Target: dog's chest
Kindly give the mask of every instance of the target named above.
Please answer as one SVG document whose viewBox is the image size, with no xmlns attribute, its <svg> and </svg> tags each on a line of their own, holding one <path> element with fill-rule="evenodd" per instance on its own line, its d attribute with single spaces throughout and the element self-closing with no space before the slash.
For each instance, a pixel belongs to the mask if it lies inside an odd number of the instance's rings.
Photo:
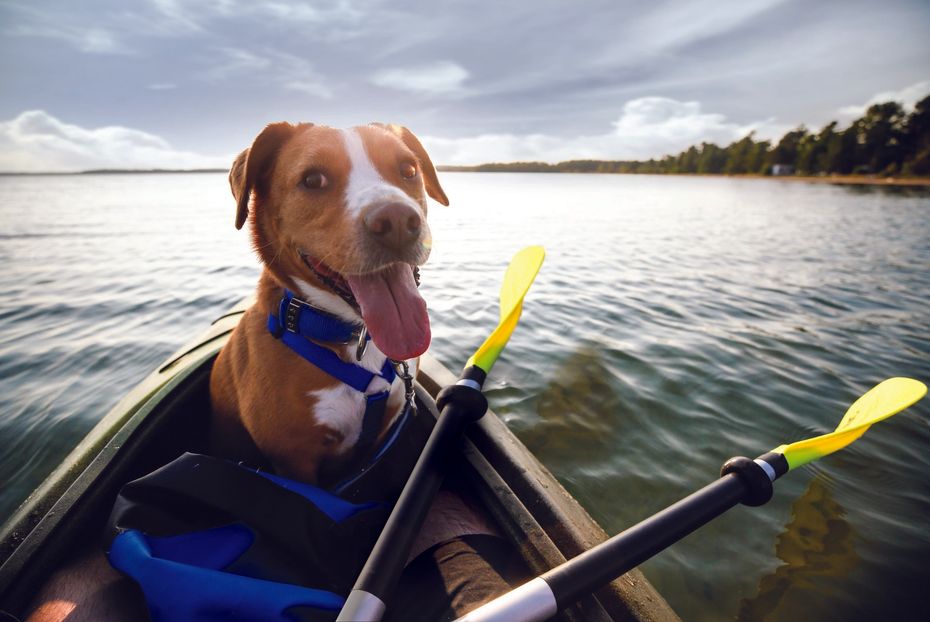
<svg viewBox="0 0 930 622">
<path fill-rule="evenodd" d="M 337 453 L 342 453 L 356 445 L 362 433 L 368 396 L 388 390 L 388 382 L 379 376 L 375 376 L 364 394 L 341 382 L 329 387 L 310 390 L 305 394 L 312 399 L 312 416 L 316 424 L 327 428 L 337 433 L 342 440 L 336 449 Z M 387 428 L 403 410 L 406 388 L 403 380 L 399 375 L 390 385 L 390 391 L 385 418 L 382 424 L 382 430 Z M 386 358 L 370 344 L 359 365 L 372 372 L 380 370 Z M 416 377 L 417 360 L 408 361 L 410 377 Z"/>
</svg>

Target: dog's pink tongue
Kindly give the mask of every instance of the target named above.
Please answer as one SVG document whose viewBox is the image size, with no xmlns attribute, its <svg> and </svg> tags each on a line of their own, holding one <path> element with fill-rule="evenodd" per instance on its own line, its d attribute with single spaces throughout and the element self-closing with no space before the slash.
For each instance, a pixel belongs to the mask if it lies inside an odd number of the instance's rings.
<svg viewBox="0 0 930 622">
<path fill-rule="evenodd" d="M 419 294 L 414 278 L 412 268 L 406 264 L 398 263 L 376 273 L 345 277 L 360 307 L 362 315 L 372 339 L 380 350 L 388 357 L 395 360 L 403 360 L 417 357 L 427 350 L 430 343 L 431 335 L 426 303 Z"/>
</svg>

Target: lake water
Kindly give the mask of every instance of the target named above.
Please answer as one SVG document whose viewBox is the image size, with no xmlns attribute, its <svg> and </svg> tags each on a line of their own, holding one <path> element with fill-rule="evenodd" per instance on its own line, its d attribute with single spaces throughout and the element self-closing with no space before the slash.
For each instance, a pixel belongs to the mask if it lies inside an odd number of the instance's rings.
<svg viewBox="0 0 930 622">
<path fill-rule="evenodd" d="M 527 301 L 520 326 L 487 384 L 492 407 L 609 532 L 619 531 L 714 479 L 721 463 L 733 455 L 755 456 L 777 445 L 832 430 L 854 399 L 885 377 L 904 375 L 930 381 L 930 195 L 924 192 L 719 178 L 461 173 L 441 176 L 453 207 L 430 207 L 436 249 L 422 272 L 422 290 L 431 310 L 434 354 L 456 371 L 497 321 L 497 288 L 510 255 L 526 244 L 544 244 L 549 256 Z M 246 233 L 233 228 L 235 207 L 224 174 L 0 177 L 0 519 L 8 515 L 129 387 L 225 309 L 251 292 L 259 271 Z M 685 620 L 859 620 L 923 618 L 930 606 L 930 400 L 877 427 L 847 450 L 779 480 L 773 501 L 759 509 L 739 507 L 645 564 L 642 569 Z"/>
</svg>

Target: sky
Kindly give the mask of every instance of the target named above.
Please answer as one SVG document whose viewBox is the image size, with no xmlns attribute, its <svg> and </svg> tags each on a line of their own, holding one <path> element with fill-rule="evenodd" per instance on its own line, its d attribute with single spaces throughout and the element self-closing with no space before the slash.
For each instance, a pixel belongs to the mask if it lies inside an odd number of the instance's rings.
<svg viewBox="0 0 930 622">
<path fill-rule="evenodd" d="M 761 138 L 776 138 L 802 123 L 816 129 L 833 120 L 848 124 L 870 103 L 892 99 L 910 105 L 930 92 L 930 3 L 926 0 L 667 0 L 483 1 L 399 0 L 292 2 L 281 0 L 0 0 L 0 171 L 72 171 L 99 168 L 172 168 L 227 167 L 268 122 L 301 121 L 344 127 L 376 121 L 404 124 L 419 136 L 437 165 L 528 160 L 555 162 L 568 159 L 646 159 L 680 151 L 703 140 L 724 145 L 753 131 Z"/>
</svg>

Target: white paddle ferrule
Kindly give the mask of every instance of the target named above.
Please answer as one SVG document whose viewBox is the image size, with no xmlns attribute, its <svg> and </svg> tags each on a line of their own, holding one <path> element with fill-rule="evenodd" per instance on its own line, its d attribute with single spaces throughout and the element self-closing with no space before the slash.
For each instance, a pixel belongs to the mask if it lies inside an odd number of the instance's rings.
<svg viewBox="0 0 930 622">
<path fill-rule="evenodd" d="M 775 469 L 767 462 L 764 460 L 758 458 L 753 461 L 760 466 L 772 482 L 776 481 L 777 475 Z"/>
<path fill-rule="evenodd" d="M 476 390 L 480 392 L 482 388 L 480 384 L 476 381 L 472 379 L 460 379 L 454 384 L 468 387 Z"/>
<path fill-rule="evenodd" d="M 543 578 L 538 577 L 459 618 L 454 622 L 512 622 L 516 620 L 527 622 L 547 620 L 558 612 L 558 606 L 552 590 Z"/>
<path fill-rule="evenodd" d="M 384 602 L 376 596 L 363 590 L 356 589 L 350 593 L 337 619 L 337 622 L 376 622 L 380 621 L 384 613 L 386 607 Z"/>
</svg>

